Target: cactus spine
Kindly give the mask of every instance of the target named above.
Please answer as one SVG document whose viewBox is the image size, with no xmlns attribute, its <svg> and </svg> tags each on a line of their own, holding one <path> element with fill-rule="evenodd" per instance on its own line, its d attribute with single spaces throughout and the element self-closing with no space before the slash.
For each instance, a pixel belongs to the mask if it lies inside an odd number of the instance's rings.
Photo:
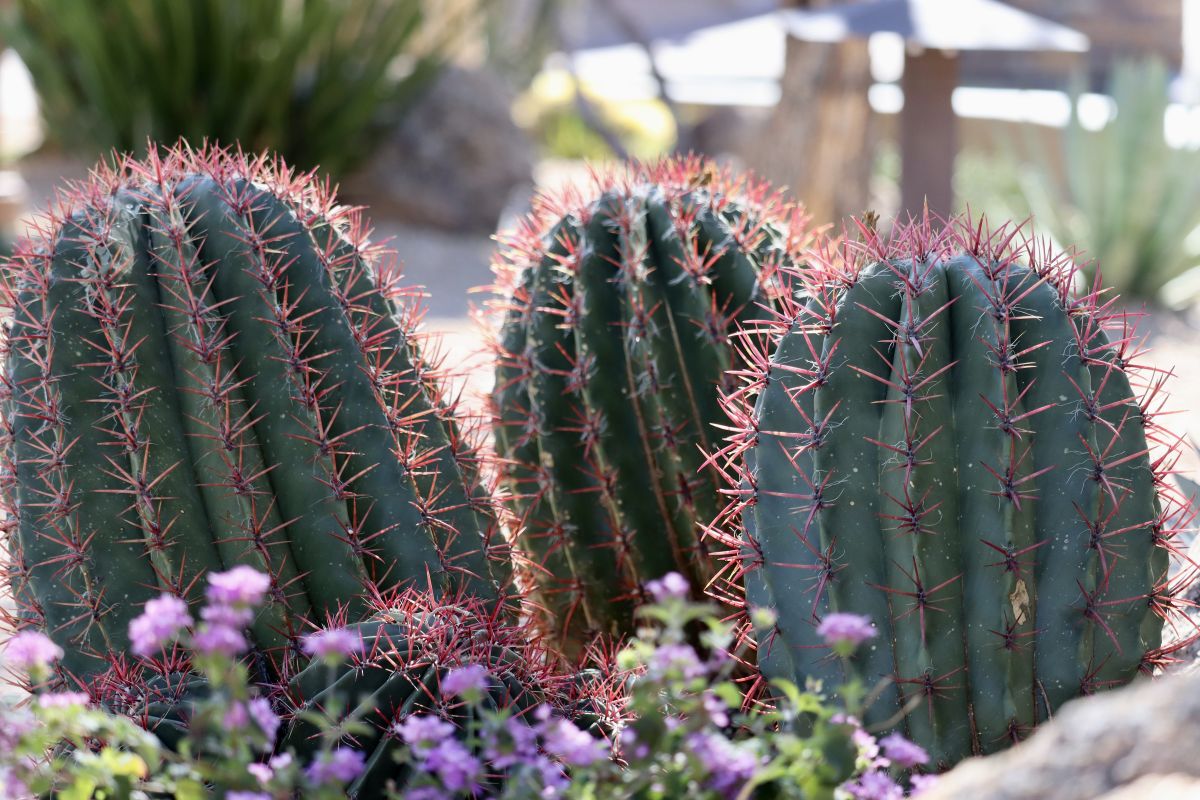
<svg viewBox="0 0 1200 800">
<path fill-rule="evenodd" d="M 503 311 L 493 398 L 495 437 L 504 477 L 523 527 L 519 545 L 532 562 L 539 602 L 567 649 L 576 651 L 591 634 L 631 632 L 633 607 L 644 582 L 676 569 L 702 588 L 711 576 L 699 537 L 699 526 L 721 508 L 719 475 L 703 461 L 716 442 L 712 425 L 720 419 L 719 396 L 729 386 L 725 372 L 737 362 L 728 334 L 775 302 L 774 270 L 795 255 L 807 237 L 802 215 L 761 184 L 733 180 L 702 161 L 693 159 L 634 167 L 626 174 L 596 177 L 589 197 L 539 198 L 535 212 L 502 248 L 497 263 Z"/>
<path fill-rule="evenodd" d="M 474 450 L 457 426 L 414 339 L 411 308 L 397 308 L 395 279 L 383 252 L 368 245 L 366 223 L 356 211 L 337 206 L 328 188 L 269 159 L 181 147 L 143 162 L 126 159 L 66 195 L 33 239 L 4 268 L 5 297 L 11 310 L 4 403 L 6 543 L 12 559 L 9 577 L 22 624 L 43 626 L 68 652 L 62 667 L 80 679 L 99 670 L 112 653 L 125 649 L 127 623 L 161 590 L 195 601 L 208 571 L 246 563 L 272 575 L 272 597 L 252 628 L 256 642 L 280 671 L 297 635 L 337 613 L 358 614 L 370 599 L 411 584 L 496 598 L 506 583 L 506 559 L 476 467 Z"/>
<path fill-rule="evenodd" d="M 832 610 L 870 615 L 881 630 L 875 646 L 862 648 L 855 663 L 869 683 L 891 679 L 867 717 L 878 723 L 902 713 L 902 728 L 944 765 L 1015 742 L 1070 698 L 1129 681 L 1162 660 L 1161 618 L 1173 608 L 1166 575 L 1171 534 L 1189 510 L 1163 481 L 1173 444 L 1152 419 L 1162 379 L 1139 365 L 1132 323 L 1096 290 L 1076 297 L 1071 289 L 1076 267 L 1069 260 L 1049 258 L 1011 227 L 993 231 L 961 220 L 937 232 L 927 220 L 899 230 L 885 243 L 864 226 L 864 240 L 828 250 L 813 269 L 792 276 L 802 288 L 752 340 L 754 368 L 726 405 L 735 430 L 723 454 L 739 495 L 717 527 L 736 550 L 728 576 L 743 582 L 746 604 L 774 607 L 778 622 L 756 632 L 760 668 L 768 678 L 821 678 L 836 686 L 844 677 L 815 627 Z M 1147 438 L 1169 446 L 1163 458 L 1151 458 Z"/>
</svg>

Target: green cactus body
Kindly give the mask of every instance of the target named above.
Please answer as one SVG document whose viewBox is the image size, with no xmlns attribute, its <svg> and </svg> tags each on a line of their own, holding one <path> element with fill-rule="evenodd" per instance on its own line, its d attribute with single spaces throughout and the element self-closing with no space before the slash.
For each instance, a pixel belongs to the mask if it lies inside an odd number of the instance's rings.
<svg viewBox="0 0 1200 800">
<path fill-rule="evenodd" d="M 522 527 L 518 543 L 530 562 L 538 599 L 555 637 L 575 652 L 595 633 L 629 633 L 643 583 L 673 570 L 683 573 L 699 591 L 713 576 L 700 533 L 723 506 L 720 473 L 705 461 L 719 441 L 713 425 L 721 419 L 720 394 L 732 386 L 727 371 L 738 362 L 729 334 L 775 304 L 775 269 L 795 256 L 805 240 L 802 216 L 762 186 L 733 181 L 697 159 L 633 167 L 628 174 L 598 177 L 590 199 L 540 200 L 535 213 L 501 250 L 496 263 L 503 299 L 493 406 L 495 435 L 503 476 Z"/>
<path fill-rule="evenodd" d="M 734 427 L 724 454 L 739 497 L 724 519 L 739 511 L 744 523 L 737 559 L 748 605 L 768 604 L 777 612 L 774 626 L 758 630 L 760 667 L 767 678 L 820 679 L 834 687 L 849 677 L 816 632 L 820 620 L 833 611 L 868 615 L 880 634 L 860 647 L 850 663 L 868 686 L 882 686 L 865 715 L 870 724 L 896 724 L 943 765 L 1005 747 L 1075 696 L 1125 682 L 1162 660 L 1160 616 L 1173 608 L 1166 582 L 1166 543 L 1183 506 L 1162 492 L 1146 443 L 1156 428 L 1133 389 L 1146 379 L 1131 362 L 1132 338 L 1125 319 L 1091 294 L 1073 297 L 1071 262 L 1047 261 L 1032 245 L 1014 248 L 1009 228 L 989 235 L 962 222 L 936 233 L 926 224 L 899 229 L 890 242 L 850 243 L 794 276 L 801 288 L 765 329 L 742 391 L 730 394 L 726 409 Z"/>
<path fill-rule="evenodd" d="M 11 588 L 21 607 L 19 624 L 41 625 L 65 648 L 64 671 L 81 680 L 128 646 L 127 626 L 146 600 L 164 591 L 198 601 L 206 573 L 245 563 L 270 574 L 271 598 L 253 625 L 254 642 L 281 671 L 298 634 L 335 616 L 361 616 L 369 600 L 411 585 L 496 599 L 508 586 L 506 559 L 474 455 L 417 348 L 406 310 L 393 306 L 394 288 L 381 252 L 365 245 L 364 223 L 312 180 L 264 159 L 181 148 L 143 163 L 128 160 L 65 198 L 39 238 L 23 246 L 6 266 L 4 286 L 12 320 L 6 341 L 5 479 Z"/>
</svg>

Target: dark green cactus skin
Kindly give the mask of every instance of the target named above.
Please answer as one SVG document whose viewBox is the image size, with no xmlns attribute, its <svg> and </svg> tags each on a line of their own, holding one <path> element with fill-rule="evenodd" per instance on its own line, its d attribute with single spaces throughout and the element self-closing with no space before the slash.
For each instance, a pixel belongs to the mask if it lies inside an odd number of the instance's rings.
<svg viewBox="0 0 1200 800">
<path fill-rule="evenodd" d="M 728 526 L 740 514 L 744 529 L 731 538 L 748 606 L 771 606 L 778 616 L 774 626 L 757 630 L 759 667 L 768 679 L 819 679 L 835 687 L 848 678 L 816 630 L 831 611 L 869 615 L 878 626 L 879 637 L 860 648 L 852 663 L 869 687 L 883 682 L 876 702 L 866 712 L 869 724 L 894 720 L 942 766 L 1016 742 L 1070 698 L 1125 683 L 1161 662 L 1162 617 L 1174 607 L 1165 578 L 1171 528 L 1186 516 L 1186 503 L 1167 491 L 1147 448 L 1158 427 L 1132 387 L 1146 385 L 1147 373 L 1132 362 L 1135 349 L 1127 321 L 1094 293 L 1073 296 L 1071 262 L 1048 261 L 1031 245 L 1014 248 L 1012 229 L 989 233 L 961 222 L 935 233 L 927 224 L 898 229 L 890 242 L 850 243 L 795 279 L 801 290 L 754 339 L 760 344 L 743 388 L 726 403 L 733 430 L 726 452 L 739 497 L 725 512 Z"/>
<path fill-rule="evenodd" d="M 4 538 L 12 559 L 9 581 L 21 608 L 18 624 L 43 626 L 67 653 L 62 669 L 79 680 L 103 668 L 109 655 L 127 649 L 127 626 L 145 601 L 163 591 L 198 601 L 207 573 L 244 563 L 271 574 L 271 598 L 253 625 L 254 641 L 282 674 L 298 634 L 334 616 L 360 617 L 369 600 L 412 585 L 497 599 L 509 584 L 508 563 L 472 448 L 441 399 L 437 379 L 419 352 L 406 309 L 393 305 L 396 288 L 383 253 L 365 244 L 365 222 L 314 181 L 267 160 L 181 148 L 143 163 L 127 161 L 66 197 L 38 239 L 23 246 L 4 269 L 4 290 L 12 321 L 6 340 L 3 486 L 9 519 Z"/>
<path fill-rule="evenodd" d="M 541 200 L 536 213 L 501 250 L 497 262 L 503 300 L 493 403 L 496 444 L 503 475 L 521 527 L 519 546 L 531 564 L 537 599 L 556 639 L 574 653 L 595 633 L 629 634 L 643 583 L 671 571 L 682 572 L 699 591 L 714 576 L 700 533 L 724 504 L 719 474 L 705 459 L 716 448 L 721 393 L 733 385 L 725 371 L 738 363 L 728 335 L 774 303 L 774 270 L 797 253 L 805 238 L 802 216 L 761 185 L 734 182 L 699 159 L 632 168 L 632 174 L 598 180 L 590 202 Z"/>
<path fill-rule="evenodd" d="M 396 763 L 395 756 L 404 743 L 391 731 L 395 724 L 412 714 L 440 716 L 465 729 L 475 710 L 441 691 L 441 681 L 452 668 L 470 665 L 482 666 L 491 676 L 482 703 L 486 710 L 506 709 L 518 719 L 544 703 L 560 706 L 565 678 L 552 672 L 547 656 L 529 639 L 529 630 L 502 622 L 477 600 L 459 597 L 433 601 L 424 593 L 405 592 L 365 622 L 347 628 L 361 637 L 363 653 L 334 667 L 315 657 L 291 679 L 281 696 L 290 710 L 282 747 L 292 749 L 306 762 L 320 748 L 322 730 L 329 730 L 330 719 L 342 723 L 355 710 L 368 730 L 353 737 L 352 744 L 366 755 L 366 770 L 348 789 L 349 797 L 384 797 L 389 781 L 402 792 L 411 776 L 409 768 Z M 492 776 L 488 781 L 494 789 L 503 776 Z"/>
</svg>

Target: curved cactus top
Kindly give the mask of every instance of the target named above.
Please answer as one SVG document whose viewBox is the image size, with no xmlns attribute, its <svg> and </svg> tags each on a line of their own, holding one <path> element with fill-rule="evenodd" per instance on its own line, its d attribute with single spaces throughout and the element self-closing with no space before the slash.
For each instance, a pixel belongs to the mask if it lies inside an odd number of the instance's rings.
<svg viewBox="0 0 1200 800">
<path fill-rule="evenodd" d="M 830 247 L 806 270 L 792 274 L 798 291 L 769 323 L 747 337 L 751 366 L 727 404 L 733 431 L 720 457 L 737 497 L 712 530 L 734 551 L 723 575 L 748 604 L 775 608 L 776 624 L 757 631 L 759 667 L 767 677 L 843 679 L 838 662 L 817 632 L 818 621 L 833 610 L 870 616 L 881 630 L 878 640 L 855 657 L 868 683 L 891 679 L 867 717 L 874 723 L 901 717 L 908 734 L 945 765 L 1016 739 L 1071 697 L 1121 683 L 1170 657 L 1161 646 L 1162 619 L 1176 604 L 1166 567 L 1174 531 L 1192 519 L 1189 504 L 1166 482 L 1178 441 L 1158 425 L 1166 374 L 1144 364 L 1133 321 L 1097 286 L 1076 293 L 1076 264 L 1007 226 L 994 231 L 962 219 L 938 230 L 926 218 L 882 239 L 864 225 L 857 240 Z"/>
<path fill-rule="evenodd" d="M 145 601 L 163 590 L 196 600 L 207 572 L 246 563 L 272 576 L 271 599 L 253 626 L 257 645 L 270 653 L 288 654 L 298 635 L 332 615 L 412 584 L 496 598 L 507 584 L 508 560 L 477 465 L 473 432 L 462 430 L 415 333 L 420 311 L 402 295 L 391 254 L 369 243 L 367 222 L 359 210 L 338 205 L 328 186 L 271 158 L 183 145 L 143 161 L 123 159 L 65 192 L 2 271 L 8 322 L 3 404 L 4 542 L 12 558 L 6 579 L 20 605 L 18 624 L 42 625 L 68 652 L 64 669 L 83 677 L 127 645 L 126 627 Z"/>
<path fill-rule="evenodd" d="M 629 633 L 642 584 L 675 569 L 697 587 L 703 587 L 711 575 L 697 532 L 721 507 L 719 474 L 704 464 L 703 450 L 714 448 L 720 394 L 728 388 L 726 370 L 738 362 L 728 336 L 775 302 L 777 267 L 797 257 L 810 238 L 803 212 L 762 183 L 732 176 L 700 158 L 688 158 L 594 174 L 589 186 L 535 199 L 533 214 L 502 242 L 496 261 L 499 326 L 493 424 L 501 470 L 523 527 L 518 543 L 531 562 L 539 600 L 564 646 L 577 651 L 592 633 Z"/>
</svg>

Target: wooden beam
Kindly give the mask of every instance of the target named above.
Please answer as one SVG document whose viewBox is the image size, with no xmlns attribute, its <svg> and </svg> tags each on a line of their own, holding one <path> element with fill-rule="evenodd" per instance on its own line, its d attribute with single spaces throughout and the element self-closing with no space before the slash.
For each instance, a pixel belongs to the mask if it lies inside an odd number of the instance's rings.
<svg viewBox="0 0 1200 800">
<path fill-rule="evenodd" d="M 901 218 L 919 215 L 926 201 L 932 212 L 942 215 L 953 213 L 953 172 L 958 139 L 956 118 L 952 106 L 952 94 L 958 80 L 958 57 L 935 50 L 926 50 L 906 58 L 902 83 L 904 102 L 900 123 L 902 172 L 901 189 Z"/>
</svg>

